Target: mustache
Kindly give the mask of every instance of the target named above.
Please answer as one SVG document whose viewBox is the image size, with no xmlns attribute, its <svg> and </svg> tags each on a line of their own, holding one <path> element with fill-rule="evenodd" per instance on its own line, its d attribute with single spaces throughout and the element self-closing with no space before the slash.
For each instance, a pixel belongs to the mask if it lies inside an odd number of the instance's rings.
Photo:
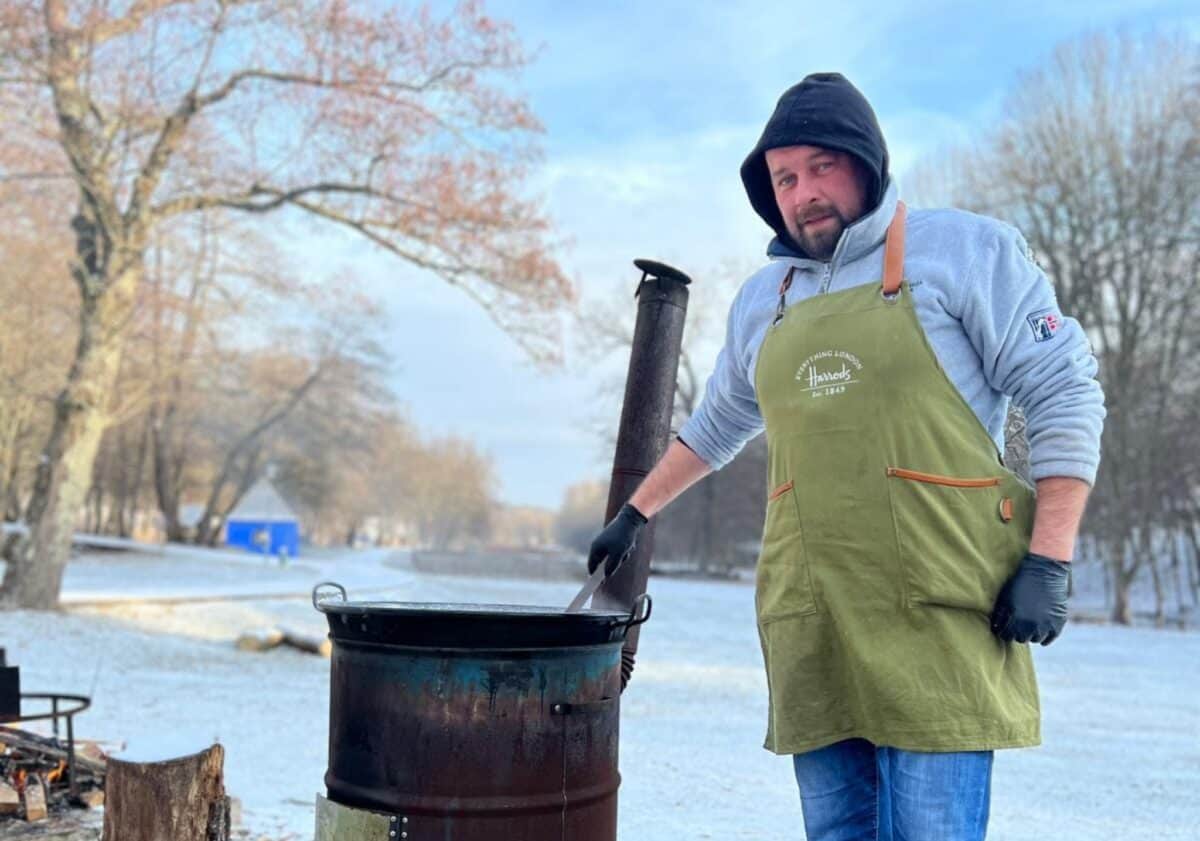
<svg viewBox="0 0 1200 841">
<path fill-rule="evenodd" d="M 841 218 L 839 213 L 836 208 L 831 205 L 824 207 L 814 207 L 807 209 L 804 213 L 795 215 L 796 222 L 799 226 L 803 226 L 810 221 L 828 216 L 832 216 L 839 219 Z"/>
</svg>

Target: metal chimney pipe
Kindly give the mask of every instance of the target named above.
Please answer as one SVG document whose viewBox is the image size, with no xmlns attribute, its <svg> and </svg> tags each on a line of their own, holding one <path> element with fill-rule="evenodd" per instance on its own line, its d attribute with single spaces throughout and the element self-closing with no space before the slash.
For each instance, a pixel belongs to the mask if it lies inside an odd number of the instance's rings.
<svg viewBox="0 0 1200 841">
<path fill-rule="evenodd" d="M 605 522 L 610 521 L 665 452 L 669 442 L 683 332 L 691 278 L 669 265 L 639 258 L 633 263 L 643 273 L 635 295 L 639 303 L 615 452 Z M 631 556 L 602 584 L 593 602 L 599 608 L 632 611 L 635 599 L 646 591 L 653 548 L 655 520 L 651 518 Z M 627 635 L 622 652 L 622 689 L 628 682 L 632 673 L 640 629 L 634 626 Z"/>
</svg>

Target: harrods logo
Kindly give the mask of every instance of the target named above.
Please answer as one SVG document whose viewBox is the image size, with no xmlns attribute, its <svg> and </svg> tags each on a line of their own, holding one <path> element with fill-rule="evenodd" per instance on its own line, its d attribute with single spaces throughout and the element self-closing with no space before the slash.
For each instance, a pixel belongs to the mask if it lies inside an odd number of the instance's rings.
<svg viewBox="0 0 1200 841">
<path fill-rule="evenodd" d="M 848 386 L 859 382 L 857 375 L 864 368 L 859 359 L 849 352 L 838 350 L 825 350 L 809 356 L 799 367 L 794 378 L 801 384 L 802 390 L 808 393 L 812 398 L 835 396 L 845 392 Z"/>
</svg>

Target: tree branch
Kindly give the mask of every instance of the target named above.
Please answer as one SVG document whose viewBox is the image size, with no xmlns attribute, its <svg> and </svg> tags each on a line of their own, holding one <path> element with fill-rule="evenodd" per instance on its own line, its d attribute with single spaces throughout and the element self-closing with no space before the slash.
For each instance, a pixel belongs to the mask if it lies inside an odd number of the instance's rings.
<svg viewBox="0 0 1200 841">
<path fill-rule="evenodd" d="M 191 3 L 195 0 L 136 0 L 122 17 L 108 20 L 94 25 L 82 32 L 76 31 L 76 34 L 84 35 L 91 45 L 101 44 L 120 36 L 136 31 L 150 15 L 167 8 Z"/>
</svg>

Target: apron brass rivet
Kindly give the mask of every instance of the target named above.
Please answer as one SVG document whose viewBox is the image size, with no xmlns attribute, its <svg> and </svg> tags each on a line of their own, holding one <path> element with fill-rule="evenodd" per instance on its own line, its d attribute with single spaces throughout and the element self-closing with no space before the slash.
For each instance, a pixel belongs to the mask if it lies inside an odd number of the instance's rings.
<svg viewBox="0 0 1200 841">
<path fill-rule="evenodd" d="M 1011 521 L 1013 517 L 1013 499 L 1005 497 L 1001 501 L 999 507 L 999 514 L 1002 521 L 1007 522 Z"/>
</svg>

